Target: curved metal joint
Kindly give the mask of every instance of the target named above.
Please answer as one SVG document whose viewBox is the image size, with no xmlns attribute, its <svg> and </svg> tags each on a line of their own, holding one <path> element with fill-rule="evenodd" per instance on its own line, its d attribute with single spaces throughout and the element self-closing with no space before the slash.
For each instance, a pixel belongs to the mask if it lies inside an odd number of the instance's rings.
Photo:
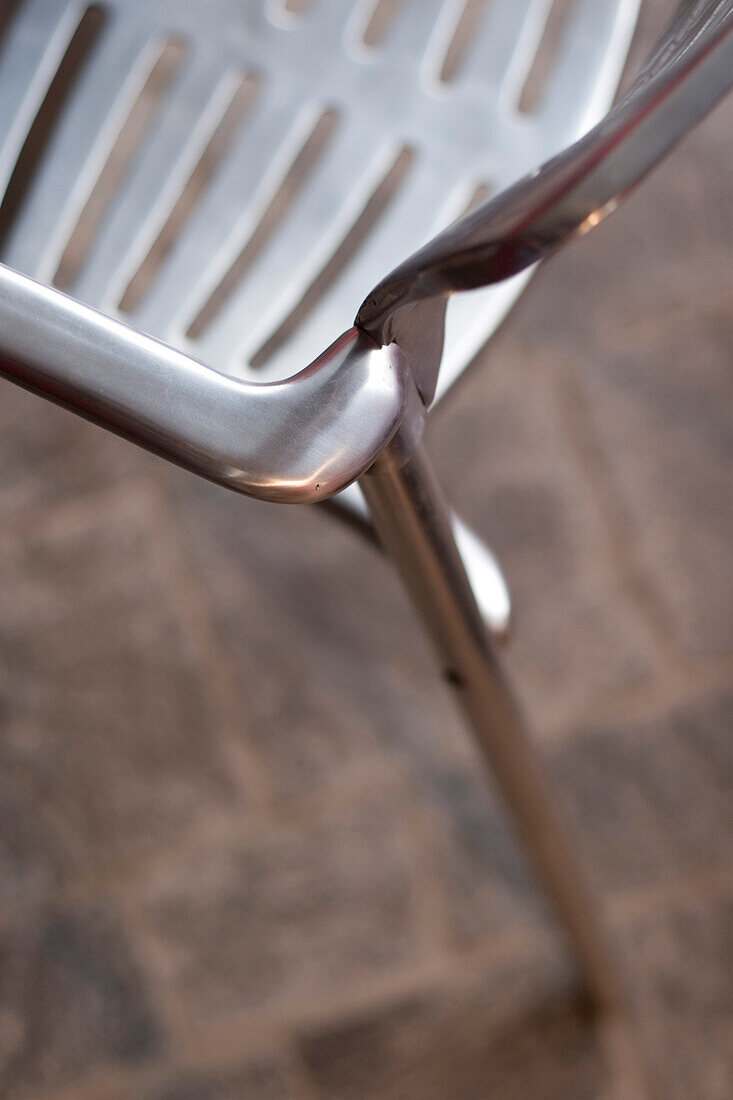
<svg viewBox="0 0 733 1100">
<path fill-rule="evenodd" d="M 285 381 L 260 385 L 233 379 L 70 298 L 0 265 L 0 375 L 65 407 L 202 476 L 244 494 L 278 502 L 307 503 L 325 499 L 347 486 L 371 466 L 404 419 L 407 400 L 407 371 L 398 346 L 379 348 L 366 334 L 352 328 L 302 372 Z"/>
<path fill-rule="evenodd" d="M 394 345 L 401 349 L 405 365 L 410 372 L 425 409 L 431 405 L 435 396 L 442 357 L 445 333 L 446 298 L 434 297 L 428 299 L 399 306 L 387 316 L 382 326 L 373 331 L 362 326 L 359 315 L 354 324 L 383 347 Z"/>
</svg>

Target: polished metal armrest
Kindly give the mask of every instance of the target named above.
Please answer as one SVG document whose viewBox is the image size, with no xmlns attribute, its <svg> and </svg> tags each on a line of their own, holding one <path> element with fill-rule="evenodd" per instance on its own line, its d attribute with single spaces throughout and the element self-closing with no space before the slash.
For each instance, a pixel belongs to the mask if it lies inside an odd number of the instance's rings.
<svg viewBox="0 0 733 1100">
<path fill-rule="evenodd" d="M 404 369 L 398 347 L 378 349 L 368 336 L 355 330 L 348 331 L 306 369 L 284 382 L 260 384 L 235 380 L 58 292 L 0 265 L 0 374 L 25 387 L 210 480 L 254 497 L 281 502 L 314 502 L 338 492 L 368 469 L 397 429 L 403 417 L 406 394 Z"/>
</svg>

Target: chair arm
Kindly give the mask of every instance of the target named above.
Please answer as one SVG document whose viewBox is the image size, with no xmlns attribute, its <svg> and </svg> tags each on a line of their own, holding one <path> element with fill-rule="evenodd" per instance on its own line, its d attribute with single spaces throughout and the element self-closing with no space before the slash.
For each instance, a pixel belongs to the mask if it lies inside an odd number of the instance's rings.
<svg viewBox="0 0 733 1100">
<path fill-rule="evenodd" d="M 405 373 L 398 348 L 377 348 L 368 336 L 352 328 L 306 369 L 282 383 L 254 384 L 227 377 L 184 354 L 0 264 L 0 375 L 89 419 L 195 473 L 244 494 L 278 502 L 312 502 L 330 497 L 361 475 L 371 465 L 402 421 L 406 397 Z"/>
</svg>

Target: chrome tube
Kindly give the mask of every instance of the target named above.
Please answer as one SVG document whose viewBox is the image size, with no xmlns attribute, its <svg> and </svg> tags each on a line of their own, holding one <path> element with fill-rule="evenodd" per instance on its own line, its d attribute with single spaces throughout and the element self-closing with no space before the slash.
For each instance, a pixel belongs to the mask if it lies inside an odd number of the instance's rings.
<svg viewBox="0 0 733 1100">
<path fill-rule="evenodd" d="M 215 371 L 196 360 L 54 290 L 0 265 L 0 375 L 101 425 L 199 475 L 240 492 L 272 501 L 303 503 L 326 499 L 358 477 L 371 463 L 395 431 L 404 414 L 405 376 L 398 348 L 377 349 L 369 337 L 353 329 L 343 335 L 313 363 L 291 379 L 267 385 L 241 381 Z"/>
<path fill-rule="evenodd" d="M 556 806 L 554 794 L 526 732 L 520 712 L 498 662 L 480 614 L 455 543 L 444 499 L 422 445 L 409 438 L 410 427 L 407 422 L 360 484 L 381 538 L 391 553 L 410 596 L 437 649 L 445 678 L 468 718 L 484 758 L 512 814 L 529 855 L 574 947 L 593 1000 L 600 1006 L 617 1010 L 627 1007 L 628 999 L 618 963 L 596 900 L 592 896 Z"/>
</svg>

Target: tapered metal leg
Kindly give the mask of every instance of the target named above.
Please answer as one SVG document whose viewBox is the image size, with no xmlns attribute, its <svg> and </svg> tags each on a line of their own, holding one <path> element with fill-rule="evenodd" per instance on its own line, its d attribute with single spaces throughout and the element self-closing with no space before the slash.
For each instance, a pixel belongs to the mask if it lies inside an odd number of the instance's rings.
<svg viewBox="0 0 733 1100">
<path fill-rule="evenodd" d="M 521 716 L 496 659 L 454 541 L 445 503 L 424 450 L 402 433 L 391 443 L 372 470 L 359 481 L 380 536 L 395 561 L 406 586 L 439 652 L 447 679 L 468 716 L 484 756 L 513 815 L 526 848 L 576 950 L 591 996 L 600 1007 L 626 1009 L 626 989 L 598 908 L 585 883 L 584 876 L 555 807 L 552 791 L 524 729 Z"/>
</svg>

